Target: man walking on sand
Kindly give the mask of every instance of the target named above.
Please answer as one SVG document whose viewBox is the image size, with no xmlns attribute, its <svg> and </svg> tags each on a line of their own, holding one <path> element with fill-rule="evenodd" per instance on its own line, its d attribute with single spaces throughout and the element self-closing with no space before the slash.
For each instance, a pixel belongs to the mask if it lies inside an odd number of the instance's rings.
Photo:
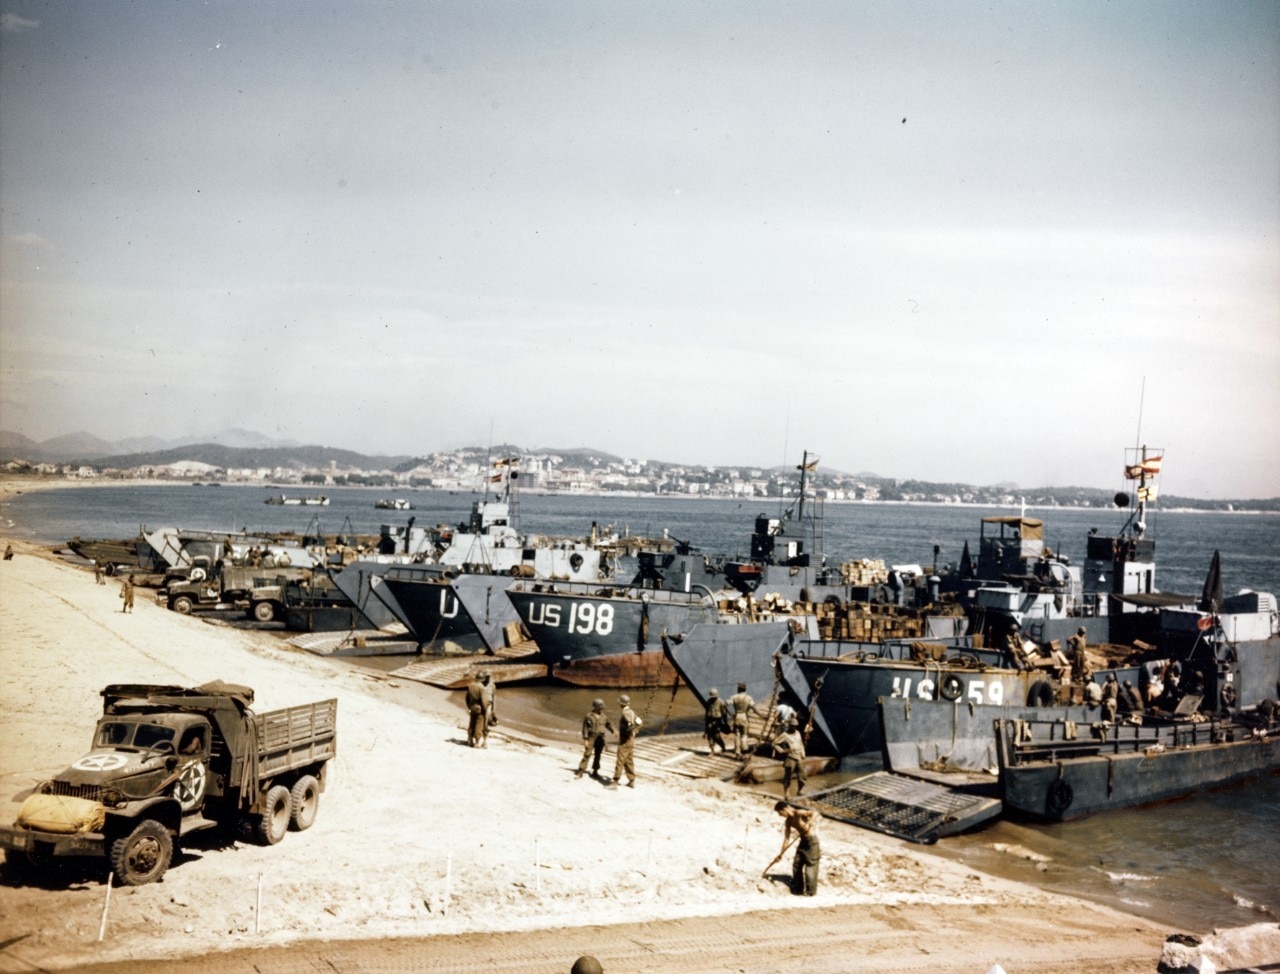
<svg viewBox="0 0 1280 974">
<path fill-rule="evenodd" d="M 598 779 L 602 755 L 604 750 L 606 732 L 613 732 L 613 726 L 604 713 L 604 700 L 597 698 L 592 701 L 592 711 L 585 716 L 582 725 L 583 755 L 575 777 L 581 777 L 591 764 L 591 776 Z"/>
<path fill-rule="evenodd" d="M 803 738 L 796 724 L 793 720 L 773 742 L 773 748 L 783 761 L 783 795 L 785 799 L 793 778 L 797 784 L 796 796 L 800 795 L 804 788 L 806 778 L 804 764 L 805 752 Z"/>
<path fill-rule="evenodd" d="M 634 751 L 634 739 L 642 722 L 630 707 L 630 697 L 624 694 L 619 697 L 619 702 L 622 706 L 619 727 L 619 742 L 612 785 L 617 787 L 624 771 L 628 779 L 627 786 L 634 788 L 635 784 Z"/>
<path fill-rule="evenodd" d="M 486 723 L 486 700 L 485 687 L 481 678 L 482 674 L 477 674 L 468 685 L 465 692 L 465 704 L 469 713 L 468 734 L 468 746 L 473 747 L 481 746 L 487 732 Z"/>
<path fill-rule="evenodd" d="M 126 575 L 121 585 L 120 596 L 123 601 L 122 613 L 131 613 L 134 606 L 134 586 L 131 580 L 131 577 Z"/>
<path fill-rule="evenodd" d="M 742 757 L 747 750 L 748 713 L 754 712 L 758 714 L 753 698 L 748 694 L 746 684 L 739 682 L 738 687 L 738 692 L 730 698 L 729 703 L 733 710 L 733 727 L 735 742 L 735 757 Z"/>
<path fill-rule="evenodd" d="M 776 858 L 780 859 L 787 849 L 792 830 L 797 831 L 798 843 L 793 863 L 792 891 L 794 895 L 812 896 L 816 894 L 821 853 L 817 829 L 819 815 L 815 809 L 790 805 L 784 801 L 778 801 L 775 806 L 776 812 L 784 818 L 785 824 L 782 850 Z"/>
<path fill-rule="evenodd" d="M 103 569 L 101 562 L 97 560 L 95 560 L 93 569 L 95 582 L 98 585 L 105 585 Z"/>
</svg>

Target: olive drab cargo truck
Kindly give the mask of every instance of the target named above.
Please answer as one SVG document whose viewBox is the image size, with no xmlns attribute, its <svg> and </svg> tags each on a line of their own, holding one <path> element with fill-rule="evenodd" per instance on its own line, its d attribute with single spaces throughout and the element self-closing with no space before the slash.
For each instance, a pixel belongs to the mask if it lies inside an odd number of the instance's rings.
<svg viewBox="0 0 1280 974">
<path fill-rule="evenodd" d="M 192 831 L 246 823 L 263 844 L 279 843 L 288 829 L 303 830 L 312 825 L 325 784 L 327 763 L 336 753 L 336 698 L 255 715 L 252 689 L 218 681 L 193 688 L 152 685 L 110 685 L 102 691 L 104 705 L 90 751 L 51 780 L 42 783 L 24 800 L 14 825 L 0 828 L 0 848 L 40 866 L 59 856 L 105 856 L 120 884 L 139 885 L 159 880 L 169 866 L 176 843 Z"/>
</svg>

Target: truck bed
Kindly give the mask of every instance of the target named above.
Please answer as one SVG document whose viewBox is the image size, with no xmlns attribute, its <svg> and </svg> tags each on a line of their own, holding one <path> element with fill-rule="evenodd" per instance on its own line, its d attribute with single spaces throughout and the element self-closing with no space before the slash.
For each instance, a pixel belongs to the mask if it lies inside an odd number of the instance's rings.
<svg viewBox="0 0 1280 974">
<path fill-rule="evenodd" d="M 264 777 L 334 758 L 336 751 L 336 721 L 337 699 L 330 699 L 313 703 L 255 715 L 259 746 L 259 774 Z"/>
</svg>

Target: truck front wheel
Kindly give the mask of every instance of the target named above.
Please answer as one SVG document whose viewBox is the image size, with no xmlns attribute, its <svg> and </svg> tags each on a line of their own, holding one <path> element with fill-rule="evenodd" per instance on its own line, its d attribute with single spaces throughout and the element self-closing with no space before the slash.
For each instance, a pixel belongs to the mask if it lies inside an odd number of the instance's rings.
<svg viewBox="0 0 1280 974">
<path fill-rule="evenodd" d="M 180 614 L 187 615 L 192 612 L 194 603 L 190 597 L 185 595 L 180 595 L 171 600 L 169 605 L 170 609 Z"/>
<path fill-rule="evenodd" d="M 294 830 L 301 831 L 308 829 L 314 822 L 318 811 L 320 789 L 318 780 L 310 775 L 303 775 L 294 785 L 291 791 L 291 825 Z"/>
<path fill-rule="evenodd" d="M 272 845 L 279 843 L 285 837 L 290 821 L 292 800 L 290 791 L 285 785 L 274 785 L 267 792 L 264 803 L 266 809 L 258 818 L 256 829 L 257 836 L 263 844 Z"/>
<path fill-rule="evenodd" d="M 157 881 L 163 876 L 171 861 L 173 852 L 173 841 L 166 827 L 153 820 L 143 820 L 126 836 L 115 840 L 111 847 L 111 862 L 114 873 L 122 885 L 138 886 Z"/>
<path fill-rule="evenodd" d="M 276 614 L 276 610 L 274 604 L 270 601 L 261 601 L 254 603 L 252 609 L 252 614 L 257 621 L 264 623 L 274 621 Z"/>
</svg>

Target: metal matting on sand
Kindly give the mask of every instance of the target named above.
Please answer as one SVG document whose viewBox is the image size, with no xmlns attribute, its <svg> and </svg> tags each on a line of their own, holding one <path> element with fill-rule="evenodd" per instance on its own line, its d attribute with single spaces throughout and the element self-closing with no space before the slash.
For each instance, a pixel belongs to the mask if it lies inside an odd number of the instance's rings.
<svg viewBox="0 0 1280 974">
<path fill-rule="evenodd" d="M 811 795 L 810 801 L 826 816 L 916 842 L 931 843 L 940 837 L 961 831 L 999 814 L 1003 806 L 998 799 L 961 791 L 884 771 Z"/>
<path fill-rule="evenodd" d="M 417 641 L 383 633 L 379 630 L 342 630 L 329 632 L 304 633 L 289 638 L 287 642 L 291 645 L 317 655 L 350 657 L 355 656 L 411 655 L 417 652 Z"/>
</svg>

